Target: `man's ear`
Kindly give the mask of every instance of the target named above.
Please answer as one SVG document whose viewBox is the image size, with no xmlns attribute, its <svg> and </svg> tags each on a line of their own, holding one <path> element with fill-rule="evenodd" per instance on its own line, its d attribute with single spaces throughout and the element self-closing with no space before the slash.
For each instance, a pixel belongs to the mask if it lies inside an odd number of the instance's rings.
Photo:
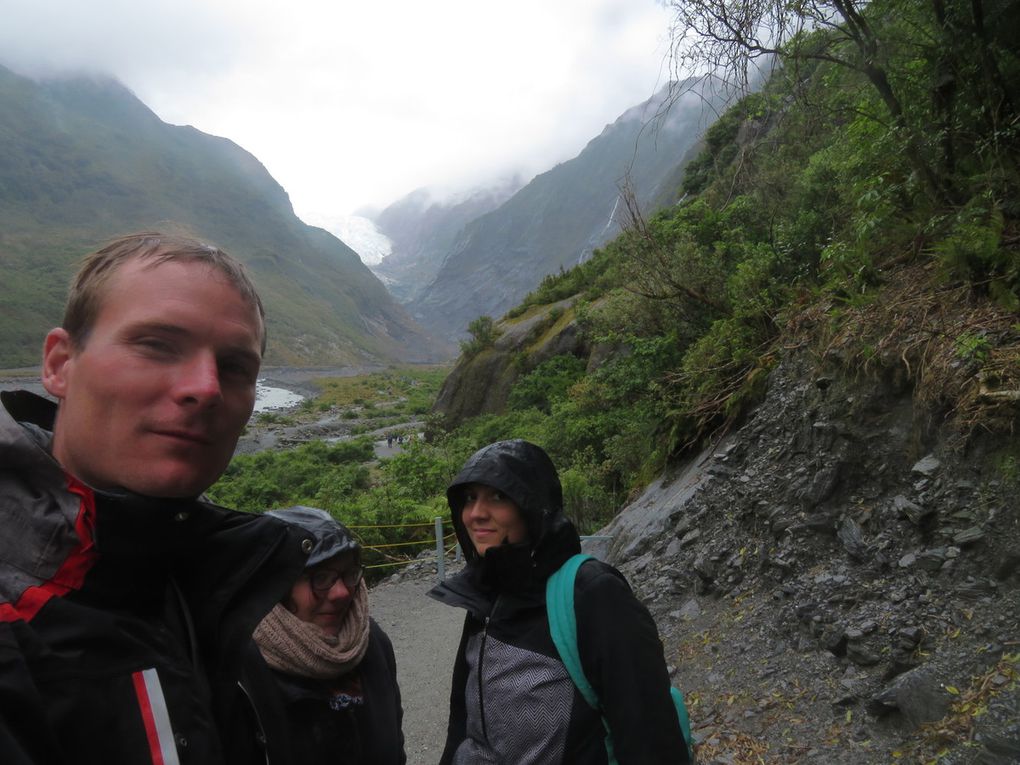
<svg viewBox="0 0 1020 765">
<path fill-rule="evenodd" d="M 52 396 L 62 399 L 66 396 L 68 384 L 68 376 L 73 359 L 73 343 L 67 331 L 62 328 L 55 328 L 48 333 L 44 342 L 42 372 L 41 377 L 43 386 Z"/>
</svg>

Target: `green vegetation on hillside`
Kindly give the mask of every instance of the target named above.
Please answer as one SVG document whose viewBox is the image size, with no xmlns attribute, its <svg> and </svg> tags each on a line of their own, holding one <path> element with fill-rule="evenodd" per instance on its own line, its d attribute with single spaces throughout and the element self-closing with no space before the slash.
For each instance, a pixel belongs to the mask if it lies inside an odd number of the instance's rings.
<svg viewBox="0 0 1020 765">
<path fill-rule="evenodd" d="M 630 228 L 580 267 L 547 278 L 509 317 L 576 295 L 577 321 L 601 360 L 587 373 L 569 357 L 545 362 L 518 379 L 505 413 L 475 418 L 447 436 L 476 442 L 523 435 L 547 447 L 563 471 L 572 513 L 588 531 L 609 518 L 629 494 L 647 483 L 668 459 L 733 424 L 761 397 L 768 373 L 783 348 L 801 346 L 864 373 L 904 373 L 933 418 L 956 417 L 962 435 L 977 424 L 993 428 L 1015 428 L 1017 411 L 1008 394 L 1020 387 L 1020 204 L 1018 103 L 1020 70 L 1016 41 L 991 33 L 983 46 L 974 44 L 973 4 L 873 4 L 857 11 L 871 38 L 881 41 L 881 61 L 865 59 L 855 29 L 818 27 L 818 31 L 793 35 L 778 52 L 781 65 L 763 90 L 736 103 L 707 133 L 702 154 L 688 166 L 679 204 L 647 216 L 630 198 Z M 986 6 L 987 23 L 1014 13 L 1005 5 Z"/>
<path fill-rule="evenodd" d="M 417 366 L 392 368 L 384 371 L 359 376 L 325 378 L 315 381 L 322 392 L 313 400 L 306 401 L 306 406 L 314 406 L 319 409 L 355 406 L 402 416 L 423 415 L 429 412 L 440 384 L 448 371 L 447 366 Z"/>
<path fill-rule="evenodd" d="M 0 66 L 0 275 L 0 365 L 19 366 L 37 363 L 43 335 L 60 321 L 68 284 L 80 258 L 113 237 L 136 231 L 154 230 L 190 236 L 221 246 L 249 266 L 268 313 L 268 357 L 273 363 L 290 365 L 329 364 L 357 366 L 400 361 L 424 361 L 442 358 L 446 351 L 427 338 L 350 248 L 322 229 L 308 226 L 296 217 L 286 193 L 257 159 L 227 139 L 164 123 L 120 83 L 99 78 L 30 80 Z"/>
<path fill-rule="evenodd" d="M 1000 34 L 1016 13 L 1016 5 L 953 2 L 937 4 L 880 2 L 854 8 L 852 24 L 790 34 L 776 50 L 780 64 L 763 90 L 736 103 L 706 134 L 703 153 L 689 165 L 676 205 L 648 214 L 627 197 L 631 226 L 580 267 L 549 277 L 506 318 L 507 323 L 573 297 L 571 312 L 593 352 L 588 360 L 566 355 L 537 360 L 522 350 L 516 360 L 520 374 L 504 411 L 473 418 L 386 463 L 370 487 L 335 506 L 340 515 L 419 518 L 446 514 L 441 491 L 462 461 L 476 448 L 498 438 L 524 437 L 545 446 L 561 470 L 568 509 L 587 533 L 599 528 L 670 460 L 735 424 L 761 397 L 770 371 L 783 349 L 804 348 L 824 363 L 903 380 L 931 422 L 954 422 L 963 441 L 973 429 L 1015 432 L 1020 374 L 1020 63 L 1016 39 Z M 464 351 L 492 342 L 495 327 L 485 324 Z M 876 55 L 867 57 L 869 41 L 879 41 Z M 735 61 L 749 51 L 729 50 Z"/>
</svg>

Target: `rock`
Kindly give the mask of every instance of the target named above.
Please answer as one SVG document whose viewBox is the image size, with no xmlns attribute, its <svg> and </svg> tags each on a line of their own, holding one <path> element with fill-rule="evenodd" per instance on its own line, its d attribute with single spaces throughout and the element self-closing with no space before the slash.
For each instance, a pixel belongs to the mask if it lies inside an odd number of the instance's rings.
<svg viewBox="0 0 1020 765">
<path fill-rule="evenodd" d="M 836 464 L 818 471 L 812 480 L 808 488 L 804 490 L 801 498 L 804 505 L 809 510 L 818 506 L 832 495 L 840 481 L 844 468 L 844 463 L 838 461 Z"/>
<path fill-rule="evenodd" d="M 1009 578 L 1020 569 L 1020 550 L 1013 549 L 1005 553 L 995 568 L 995 578 L 1001 581 L 1003 581 Z"/>
<path fill-rule="evenodd" d="M 936 572 L 940 570 L 948 558 L 945 548 L 932 548 L 922 551 L 917 557 L 917 563 L 919 567 L 927 571 Z"/>
<path fill-rule="evenodd" d="M 679 611 L 679 615 L 681 618 L 689 621 L 694 619 L 701 615 L 701 608 L 696 598 L 692 598 L 686 601 Z"/>
<path fill-rule="evenodd" d="M 907 553 L 900 558 L 897 565 L 901 568 L 907 568 L 911 567 L 916 564 L 917 560 L 917 555 L 914 553 Z"/>
<path fill-rule="evenodd" d="M 881 656 L 864 643 L 854 642 L 848 642 L 846 649 L 846 657 L 855 664 L 859 666 L 872 666 L 878 664 L 881 660 Z"/>
<path fill-rule="evenodd" d="M 981 765 L 1014 765 L 1020 761 L 1020 725 L 1013 725 L 1012 735 L 1008 733 L 1001 735 L 992 734 L 980 737 L 978 741 L 982 744 L 985 750 L 976 761 Z"/>
<path fill-rule="evenodd" d="M 679 542 L 681 548 L 686 548 L 691 546 L 697 542 L 702 536 L 702 532 L 698 529 L 694 529 L 683 536 Z"/>
<path fill-rule="evenodd" d="M 918 525 L 927 517 L 931 515 L 934 511 L 931 509 L 927 509 L 909 500 L 902 495 L 896 495 L 893 500 L 894 506 L 899 513 L 906 516 L 913 524 Z"/>
<path fill-rule="evenodd" d="M 913 728 L 923 723 L 939 720 L 945 716 L 949 710 L 952 698 L 934 672 L 923 666 L 900 675 L 884 689 L 873 697 L 868 707 L 869 712 L 881 716 L 897 709 Z"/>
<path fill-rule="evenodd" d="M 974 599 L 984 597 L 995 593 L 997 589 L 997 584 L 993 581 L 982 579 L 969 578 L 955 588 L 957 592 L 960 596 L 970 599 Z"/>
<path fill-rule="evenodd" d="M 837 531 L 837 537 L 843 545 L 849 555 L 856 560 L 864 560 L 868 557 L 869 547 L 863 539 L 863 533 L 860 526 L 852 519 L 846 517 Z"/>
<path fill-rule="evenodd" d="M 971 527 L 954 534 L 953 539 L 954 544 L 961 545 L 972 544 L 984 538 L 985 533 L 980 527 Z"/>
<path fill-rule="evenodd" d="M 911 469 L 912 473 L 926 477 L 930 477 L 936 473 L 941 467 L 941 461 L 933 455 L 928 455 L 914 464 Z"/>
</svg>

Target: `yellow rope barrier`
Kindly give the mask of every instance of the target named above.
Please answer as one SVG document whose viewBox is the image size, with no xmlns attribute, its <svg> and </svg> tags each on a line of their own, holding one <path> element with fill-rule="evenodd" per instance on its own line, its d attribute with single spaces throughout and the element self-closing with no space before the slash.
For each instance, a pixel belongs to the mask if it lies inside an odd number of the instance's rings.
<svg viewBox="0 0 1020 765">
<path fill-rule="evenodd" d="M 362 568 L 369 569 L 395 566 L 406 565 L 415 562 L 415 558 L 406 560 L 390 562 L 386 563 L 366 565 Z"/>
<path fill-rule="evenodd" d="M 382 550 L 388 548 L 404 547 L 419 545 L 432 545 L 437 541 L 433 536 L 428 539 L 406 542 L 371 545 L 361 545 L 366 550 Z M 351 525 L 346 527 L 352 530 L 357 529 L 386 529 L 401 528 L 434 527 L 436 523 L 415 523 L 380 525 Z M 390 561 L 382 563 L 364 565 L 364 569 L 372 569 L 408 565 L 418 560 L 417 556 L 400 560 Z M 454 540 L 452 545 L 447 546 L 444 544 L 444 556 L 453 552 L 457 548 L 456 531 L 451 532 L 441 538 L 444 543 Z"/>
<path fill-rule="evenodd" d="M 434 545 L 435 541 L 434 539 L 428 539 L 424 540 L 398 543 L 394 543 L 375 545 L 363 545 L 363 549 L 381 549 L 385 548 L 405 546 L 426 544 L 430 545 Z"/>
</svg>

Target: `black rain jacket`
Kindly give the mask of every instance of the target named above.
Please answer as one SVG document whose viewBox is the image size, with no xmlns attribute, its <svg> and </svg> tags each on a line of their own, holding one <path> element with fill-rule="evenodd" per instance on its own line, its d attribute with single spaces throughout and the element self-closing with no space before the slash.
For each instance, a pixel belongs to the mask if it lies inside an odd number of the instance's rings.
<svg viewBox="0 0 1020 765">
<path fill-rule="evenodd" d="M 47 451 L 55 406 L 32 393 L 3 393 L 4 410 L 0 412 L 0 761 L 5 765 L 88 764 L 245 765 L 289 763 L 289 739 L 272 676 L 250 638 L 256 623 L 283 597 L 302 570 L 312 543 L 302 531 L 277 520 L 230 511 L 199 500 L 164 500 L 95 491 L 63 471 Z"/>
<path fill-rule="evenodd" d="M 370 624 L 369 648 L 355 671 L 359 679 L 363 704 L 341 705 L 331 701 L 331 694 L 323 682 L 274 671 L 290 724 L 294 765 L 404 765 L 406 759 L 402 729 L 402 705 L 396 674 L 396 665 L 391 640 L 373 619 Z"/>
<path fill-rule="evenodd" d="M 431 597 L 468 610 L 453 672 L 448 733 L 441 765 L 484 765 L 491 763 L 522 765 L 602 765 L 607 762 L 601 718 L 576 690 L 552 642 L 545 605 L 545 581 L 581 546 L 575 529 L 563 512 L 561 488 L 555 469 L 545 452 L 528 442 L 517 440 L 490 444 L 470 458 L 447 491 L 454 526 L 468 562 L 463 572 L 430 590 Z M 613 733 L 617 760 L 622 765 L 676 765 L 688 762 L 687 750 L 669 693 L 670 684 L 656 625 L 620 573 L 607 564 L 592 560 L 580 568 L 574 588 L 579 654 L 586 675 L 600 699 Z M 496 488 L 518 504 L 528 528 L 530 542 L 505 544 L 478 556 L 461 521 L 464 484 L 480 483 Z"/>
</svg>

